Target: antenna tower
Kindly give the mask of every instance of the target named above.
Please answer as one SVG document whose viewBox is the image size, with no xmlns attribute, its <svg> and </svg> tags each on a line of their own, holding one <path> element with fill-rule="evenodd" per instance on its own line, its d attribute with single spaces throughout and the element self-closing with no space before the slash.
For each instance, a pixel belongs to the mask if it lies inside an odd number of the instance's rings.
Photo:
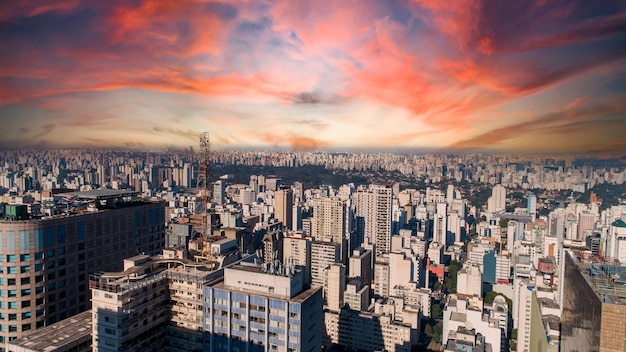
<svg viewBox="0 0 626 352">
<path fill-rule="evenodd" d="M 199 142 L 199 156 L 198 154 L 199 163 L 197 187 L 201 193 L 201 203 L 203 207 L 201 233 L 203 237 L 211 236 L 211 230 L 210 217 L 208 207 L 212 197 L 212 193 L 209 186 L 210 170 L 210 149 L 209 132 L 204 132 L 200 135 Z"/>
</svg>

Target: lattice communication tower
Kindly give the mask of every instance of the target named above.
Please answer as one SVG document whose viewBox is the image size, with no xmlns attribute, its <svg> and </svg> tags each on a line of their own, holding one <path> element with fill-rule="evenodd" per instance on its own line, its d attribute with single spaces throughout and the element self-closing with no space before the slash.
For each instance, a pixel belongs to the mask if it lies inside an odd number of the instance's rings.
<svg viewBox="0 0 626 352">
<path fill-rule="evenodd" d="M 208 210 L 208 206 L 211 201 L 212 195 L 211 189 L 209 181 L 210 175 L 210 149 L 209 132 L 204 132 L 200 135 L 199 142 L 199 152 L 198 159 L 199 163 L 197 185 L 198 189 L 201 193 L 201 203 L 203 208 L 202 219 L 202 226 L 201 230 L 202 236 L 209 236 L 211 231 L 210 217 Z"/>
</svg>

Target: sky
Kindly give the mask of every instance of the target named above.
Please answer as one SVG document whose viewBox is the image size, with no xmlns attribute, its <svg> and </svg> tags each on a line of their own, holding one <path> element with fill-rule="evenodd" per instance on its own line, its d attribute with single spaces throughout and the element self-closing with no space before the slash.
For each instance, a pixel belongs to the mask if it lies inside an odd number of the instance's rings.
<svg viewBox="0 0 626 352">
<path fill-rule="evenodd" d="M 626 1 L 590 0 L 561 1 L 437 0 L 206 1 L 124 0 L 88 1 L 13 0 L 0 3 L 0 148 L 32 147 L 185 148 L 197 146 L 200 132 L 209 131 L 213 148 L 285 148 L 297 150 L 339 150 L 351 148 L 459 151 L 494 151 L 576 153 L 626 153 Z"/>
</svg>

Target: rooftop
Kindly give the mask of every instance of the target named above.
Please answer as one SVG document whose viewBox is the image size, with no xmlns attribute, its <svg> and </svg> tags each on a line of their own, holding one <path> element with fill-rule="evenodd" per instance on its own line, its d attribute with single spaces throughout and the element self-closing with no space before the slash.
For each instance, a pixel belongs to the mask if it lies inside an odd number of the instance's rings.
<svg viewBox="0 0 626 352">
<path fill-rule="evenodd" d="M 136 196 L 140 192 L 126 190 L 104 189 L 96 189 L 96 190 L 73 192 L 63 193 L 63 195 L 68 196 L 74 197 L 78 199 L 85 200 L 102 200 L 120 198 Z"/>
<path fill-rule="evenodd" d="M 619 266 L 619 263 L 614 262 L 602 257 L 590 255 L 589 252 L 575 251 L 570 251 L 569 254 L 585 279 L 604 303 L 626 305 L 626 267 Z"/>
<path fill-rule="evenodd" d="M 28 336 L 21 337 L 13 341 L 9 342 L 10 345 L 17 346 L 31 350 L 40 351 L 53 351 L 62 346 L 73 342 L 80 343 L 80 341 L 91 342 L 91 326 L 92 320 L 91 316 L 92 312 L 88 310 L 46 327 L 38 329 Z"/>
</svg>

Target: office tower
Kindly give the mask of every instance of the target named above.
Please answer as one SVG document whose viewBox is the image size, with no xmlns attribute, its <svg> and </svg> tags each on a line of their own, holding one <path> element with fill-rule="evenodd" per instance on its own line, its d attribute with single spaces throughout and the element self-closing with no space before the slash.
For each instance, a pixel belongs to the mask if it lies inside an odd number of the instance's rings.
<svg viewBox="0 0 626 352">
<path fill-rule="evenodd" d="M 283 238 L 283 264 L 288 266 L 292 264 L 302 271 L 304 276 L 304 281 L 306 285 L 311 285 L 311 245 L 312 241 L 310 237 L 308 238 L 301 233 Z"/>
<path fill-rule="evenodd" d="M 340 244 L 332 242 L 320 242 L 316 241 L 311 244 L 311 278 L 312 286 L 317 286 L 321 287 L 325 285 L 326 281 L 325 275 L 326 273 L 326 269 L 332 264 L 337 263 L 341 263 L 340 256 L 340 251 L 341 247 Z"/>
<path fill-rule="evenodd" d="M 225 189 L 226 185 L 225 180 L 221 179 L 219 179 L 213 183 L 213 202 L 214 202 L 218 205 L 222 205 L 225 203 L 226 199 L 226 191 Z"/>
<path fill-rule="evenodd" d="M 339 311 L 343 306 L 344 293 L 346 285 L 346 269 L 345 265 L 338 263 L 332 263 L 326 270 L 326 283 L 324 287 L 324 296 L 326 300 L 326 306 L 328 310 Z"/>
<path fill-rule="evenodd" d="M 447 239 L 447 227 L 448 229 L 447 220 L 447 203 L 438 203 L 436 207 L 436 212 L 434 216 L 433 227 L 433 240 L 438 243 L 442 245 L 446 248 L 451 244 Z"/>
<path fill-rule="evenodd" d="M 293 193 L 291 189 L 280 189 L 275 192 L 274 206 L 274 210 L 275 218 L 283 223 L 284 227 L 291 229 L 292 227 L 293 213 Z"/>
<path fill-rule="evenodd" d="M 501 185 L 495 185 L 492 190 L 492 196 L 488 200 L 488 212 L 498 212 L 505 211 L 506 207 L 506 188 Z"/>
<path fill-rule="evenodd" d="M 623 276 L 619 275 L 622 271 L 615 263 L 604 262 L 597 258 L 587 258 L 583 252 L 569 251 L 565 254 L 564 283 L 562 306 L 561 351 L 626 351 L 626 305 L 622 302 L 626 301 L 626 290 L 622 287 Z"/>
<path fill-rule="evenodd" d="M 314 287 L 307 289 L 303 286 L 303 276 L 301 271 L 271 272 L 264 272 L 260 267 L 247 264 L 238 264 L 224 270 L 223 280 L 217 280 L 204 288 L 204 298 L 205 312 L 204 316 L 205 344 L 205 351 L 233 351 L 237 350 L 260 351 L 319 351 L 322 341 L 323 317 L 321 287 Z"/>
<path fill-rule="evenodd" d="M 16 221 L 0 220 L 0 254 L 5 262 L 0 273 L 0 285 L 7 296 L 3 301 L 0 313 L 5 316 L 16 316 L 15 320 L 1 322 L 0 340 L 4 341 L 28 334 L 36 329 L 52 324 L 89 308 L 88 274 L 102 270 L 120 270 L 122 258 L 144 253 L 158 253 L 164 244 L 164 229 L 165 203 L 136 200 L 137 192 L 127 191 L 99 190 L 96 191 L 67 193 L 76 206 L 71 213 Z"/>
<path fill-rule="evenodd" d="M 346 202 L 336 197 L 320 198 L 313 200 L 313 219 L 311 223 L 312 227 L 312 232 L 311 237 L 313 237 L 318 241 L 329 241 L 341 244 L 341 261 L 345 262 L 348 252 L 348 238 L 346 228 Z"/>
<path fill-rule="evenodd" d="M 391 215 L 392 191 L 390 187 L 378 185 L 371 185 L 366 189 L 360 188 L 355 194 L 355 208 L 357 241 L 361 243 L 371 243 L 376 245 L 376 251 L 375 255 L 378 256 L 389 251 L 390 247 L 391 227 Z"/>
<path fill-rule="evenodd" d="M 536 215 L 537 211 L 537 197 L 533 194 L 529 194 L 527 198 L 527 213 L 533 215 L 533 216 Z"/>
<path fill-rule="evenodd" d="M 373 256 L 371 250 L 367 250 L 362 247 L 359 247 L 353 251 L 352 255 L 349 259 L 348 267 L 349 269 L 349 273 L 348 275 L 349 279 L 354 279 L 359 280 L 362 286 L 371 285 L 372 278 Z"/>
</svg>

